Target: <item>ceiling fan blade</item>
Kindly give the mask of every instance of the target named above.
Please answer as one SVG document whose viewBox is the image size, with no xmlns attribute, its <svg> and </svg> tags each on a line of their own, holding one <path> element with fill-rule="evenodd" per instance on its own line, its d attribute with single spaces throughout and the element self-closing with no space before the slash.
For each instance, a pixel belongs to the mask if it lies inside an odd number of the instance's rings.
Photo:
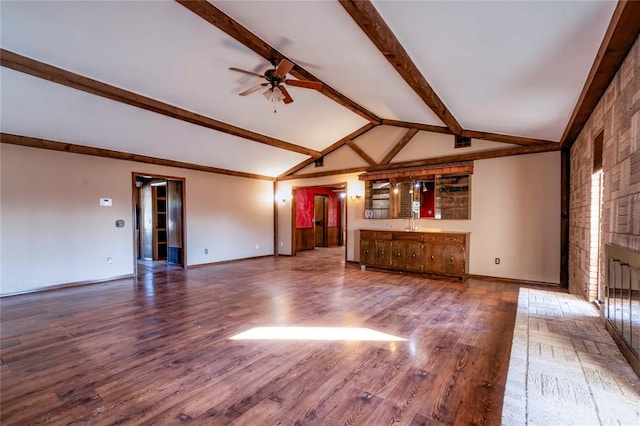
<svg viewBox="0 0 640 426">
<path fill-rule="evenodd" d="M 317 90 L 321 90 L 323 86 L 321 82 L 306 80 L 298 80 L 288 79 L 284 82 L 289 85 L 299 87 L 313 89 Z"/>
<path fill-rule="evenodd" d="M 239 96 L 245 96 L 254 92 L 265 86 L 269 85 L 269 83 L 263 83 L 252 87 L 240 93 L 239 92 Z"/>
<path fill-rule="evenodd" d="M 230 70 L 243 73 L 246 74 L 259 77 L 264 78 L 264 75 L 260 74 L 254 72 L 241 69 L 234 67 L 230 67 L 229 70 Z"/>
<path fill-rule="evenodd" d="M 284 86 L 280 85 L 281 86 L 278 86 L 284 96 L 283 101 L 284 104 L 288 104 L 293 102 L 294 101 L 292 97 L 291 97 L 289 93 Z"/>
<path fill-rule="evenodd" d="M 279 62 L 273 75 L 283 78 L 293 69 L 294 65 L 292 62 L 284 58 Z"/>
</svg>

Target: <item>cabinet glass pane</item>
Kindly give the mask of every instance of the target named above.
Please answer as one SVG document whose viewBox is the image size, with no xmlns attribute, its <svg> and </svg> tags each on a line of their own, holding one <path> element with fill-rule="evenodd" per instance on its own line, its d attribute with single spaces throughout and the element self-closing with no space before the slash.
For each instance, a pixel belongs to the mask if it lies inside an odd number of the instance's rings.
<svg viewBox="0 0 640 426">
<path fill-rule="evenodd" d="M 437 176 L 436 181 L 436 218 L 445 219 L 469 219 L 470 194 L 469 189 L 469 183 L 470 179 L 469 174 L 459 174 L 455 175 L 445 175 Z"/>
<path fill-rule="evenodd" d="M 383 180 L 381 181 L 367 181 L 365 187 L 365 218 L 370 219 L 375 219 L 390 218 L 390 184 L 389 180 Z"/>
</svg>

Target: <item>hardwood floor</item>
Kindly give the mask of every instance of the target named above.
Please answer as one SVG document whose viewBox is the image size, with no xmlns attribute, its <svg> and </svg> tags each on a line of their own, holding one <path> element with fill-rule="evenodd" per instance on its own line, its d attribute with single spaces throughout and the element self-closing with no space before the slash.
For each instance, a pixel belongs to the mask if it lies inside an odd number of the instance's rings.
<svg viewBox="0 0 640 426">
<path fill-rule="evenodd" d="M 241 425 L 276 424 L 394 424 L 500 424 L 502 406 L 519 286 L 471 279 L 465 283 L 429 279 L 419 276 L 359 269 L 356 265 L 344 265 L 342 249 L 325 249 L 296 257 L 264 258 L 214 266 L 142 275 L 138 283 L 128 280 L 0 299 L 1 317 L 1 424 L 6 425 L 43 424 L 236 424 Z M 364 327 L 409 339 L 399 342 L 229 340 L 231 336 L 257 326 L 339 326 Z"/>
</svg>

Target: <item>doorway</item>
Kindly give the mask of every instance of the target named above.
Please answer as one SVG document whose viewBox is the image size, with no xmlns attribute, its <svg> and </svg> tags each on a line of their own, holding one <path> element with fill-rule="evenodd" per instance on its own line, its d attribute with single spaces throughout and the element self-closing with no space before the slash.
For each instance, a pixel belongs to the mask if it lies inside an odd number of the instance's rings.
<svg viewBox="0 0 640 426">
<path fill-rule="evenodd" d="M 184 179 L 165 176 L 134 173 L 133 177 L 134 233 L 135 274 L 164 271 L 183 268 L 185 264 L 184 223 Z"/>
<path fill-rule="evenodd" d="M 345 238 L 344 234 L 346 229 L 346 182 L 333 185 L 293 188 L 292 193 L 292 255 L 295 256 L 299 252 L 333 248 L 333 252 L 340 251 L 344 253 L 343 257 L 346 259 Z"/>
<path fill-rule="evenodd" d="M 314 234 L 315 236 L 314 247 L 328 247 L 328 226 L 327 226 L 329 206 L 328 196 L 324 195 L 314 195 Z"/>
</svg>

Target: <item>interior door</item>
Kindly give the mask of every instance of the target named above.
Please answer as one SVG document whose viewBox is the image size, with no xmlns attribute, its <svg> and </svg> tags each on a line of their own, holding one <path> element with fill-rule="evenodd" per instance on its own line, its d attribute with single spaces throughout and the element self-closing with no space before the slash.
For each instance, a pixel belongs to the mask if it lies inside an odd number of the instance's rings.
<svg viewBox="0 0 640 426">
<path fill-rule="evenodd" d="M 153 259 L 153 209 L 152 190 L 150 184 L 147 183 L 141 187 L 139 192 L 140 196 L 140 215 L 139 219 L 140 239 L 140 257 L 144 259 Z"/>
<path fill-rule="evenodd" d="M 315 247 L 328 247 L 327 225 L 328 209 L 328 197 L 323 195 L 314 195 L 314 217 L 315 239 Z"/>
<path fill-rule="evenodd" d="M 183 265 L 183 239 L 182 235 L 183 227 L 183 219 L 182 215 L 183 205 L 182 195 L 183 191 L 182 185 L 182 181 L 174 180 L 167 180 L 167 235 L 168 245 L 167 262 L 176 264 Z"/>
</svg>

